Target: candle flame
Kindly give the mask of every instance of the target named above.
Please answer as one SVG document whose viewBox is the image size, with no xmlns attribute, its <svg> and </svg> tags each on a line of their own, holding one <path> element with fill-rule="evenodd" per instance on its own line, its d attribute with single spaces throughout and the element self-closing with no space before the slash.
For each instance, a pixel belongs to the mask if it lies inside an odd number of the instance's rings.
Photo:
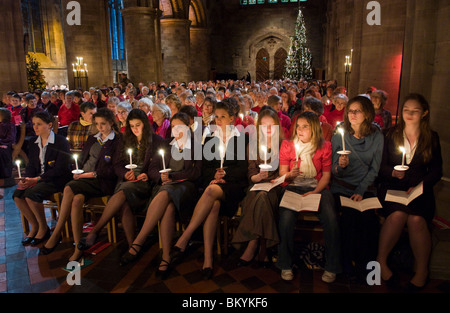
<svg viewBox="0 0 450 313">
<path fill-rule="evenodd" d="M 342 128 L 338 128 L 338 132 L 339 131 L 341 135 L 344 135 L 344 129 Z"/>
<path fill-rule="evenodd" d="M 16 164 L 19 165 L 20 165 L 21 161 L 20 160 L 16 160 Z"/>
<path fill-rule="evenodd" d="M 267 152 L 267 150 L 266 146 L 261 146 L 261 150 L 264 152 Z"/>
<path fill-rule="evenodd" d="M 77 153 L 76 155 L 75 153 L 73 156 L 74 159 L 77 159 L 78 157 Z"/>
<path fill-rule="evenodd" d="M 128 149 L 128 154 L 132 155 L 130 154 L 132 154 L 132 149 Z"/>
<path fill-rule="evenodd" d="M 159 152 L 160 155 L 163 156 L 164 156 L 164 150 L 162 149 L 160 149 Z"/>
<path fill-rule="evenodd" d="M 404 152 L 406 151 L 404 147 L 402 146 L 403 147 L 399 147 L 399 148 L 402 153 L 406 153 Z"/>
</svg>

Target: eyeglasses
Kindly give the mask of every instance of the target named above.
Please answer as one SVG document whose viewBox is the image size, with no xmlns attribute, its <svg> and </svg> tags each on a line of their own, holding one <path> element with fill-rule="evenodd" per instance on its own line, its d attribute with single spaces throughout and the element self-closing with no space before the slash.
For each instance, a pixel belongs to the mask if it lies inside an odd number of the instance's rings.
<svg viewBox="0 0 450 313">
<path fill-rule="evenodd" d="M 348 110 L 348 114 L 353 114 L 358 115 L 359 114 L 363 112 L 360 110 Z"/>
<path fill-rule="evenodd" d="M 129 113 L 126 111 L 118 111 L 118 115 L 119 114 L 123 115 Z"/>
</svg>

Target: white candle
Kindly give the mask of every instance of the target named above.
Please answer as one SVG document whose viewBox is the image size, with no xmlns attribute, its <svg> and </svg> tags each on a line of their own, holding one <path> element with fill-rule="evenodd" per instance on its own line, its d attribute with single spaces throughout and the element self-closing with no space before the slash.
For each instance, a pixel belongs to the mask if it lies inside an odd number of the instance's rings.
<svg viewBox="0 0 450 313">
<path fill-rule="evenodd" d="M 406 149 L 403 147 L 401 147 L 399 148 L 402 153 L 402 164 L 400 165 L 404 166 L 405 158 Z"/>
<path fill-rule="evenodd" d="M 159 152 L 162 158 L 163 168 L 163 170 L 167 169 L 165 167 L 164 152 L 164 150 L 162 149 L 160 150 L 159 151 Z"/>
<path fill-rule="evenodd" d="M 261 149 L 264 153 L 264 165 L 267 165 L 267 150 L 266 146 L 261 146 Z"/>
<path fill-rule="evenodd" d="M 342 135 L 342 139 L 343 151 L 346 151 L 345 146 L 344 134 L 344 130 L 341 126 L 339 129 L 338 127 L 338 130 L 341 134 Z"/>
<path fill-rule="evenodd" d="M 21 176 L 20 164 L 20 160 L 17 160 L 16 163 L 18 171 L 19 178 L 23 178 Z"/>
<path fill-rule="evenodd" d="M 130 165 L 134 164 L 132 162 L 132 149 L 128 149 L 128 153 L 130 157 Z"/>
<path fill-rule="evenodd" d="M 240 117 L 243 122 L 244 116 L 242 113 L 238 115 L 240 116 Z"/>
<path fill-rule="evenodd" d="M 296 158 L 296 162 L 298 162 L 298 155 L 300 148 L 298 144 L 295 144 L 295 150 Z"/>
<path fill-rule="evenodd" d="M 219 149 L 220 153 L 221 160 L 220 167 L 221 168 L 223 168 L 224 158 L 224 149 L 223 145 L 220 145 Z"/>
<path fill-rule="evenodd" d="M 75 161 L 76 168 L 77 172 L 79 168 L 78 169 L 78 165 L 77 161 L 78 155 L 76 154 L 74 154 L 73 157 Z"/>
</svg>

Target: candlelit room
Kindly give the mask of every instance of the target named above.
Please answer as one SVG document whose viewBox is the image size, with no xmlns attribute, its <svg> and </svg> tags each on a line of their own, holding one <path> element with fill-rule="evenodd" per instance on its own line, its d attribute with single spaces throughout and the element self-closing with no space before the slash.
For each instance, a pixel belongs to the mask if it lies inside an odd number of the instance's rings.
<svg viewBox="0 0 450 313">
<path fill-rule="evenodd" d="M 0 103 L 0 293 L 56 293 L 63 294 L 106 293 L 191 295 L 188 306 L 196 308 L 196 293 L 213 300 L 221 294 L 256 294 L 255 298 L 267 298 L 267 309 L 274 311 L 279 293 L 296 303 L 298 294 L 445 294 L 450 292 L 450 136 L 447 124 L 450 117 L 446 93 L 450 80 L 449 0 L 363 0 L 0 0 L 0 30 L 5 48 L 0 57 L 2 99 Z M 185 297 L 169 303 L 177 312 Z"/>
</svg>

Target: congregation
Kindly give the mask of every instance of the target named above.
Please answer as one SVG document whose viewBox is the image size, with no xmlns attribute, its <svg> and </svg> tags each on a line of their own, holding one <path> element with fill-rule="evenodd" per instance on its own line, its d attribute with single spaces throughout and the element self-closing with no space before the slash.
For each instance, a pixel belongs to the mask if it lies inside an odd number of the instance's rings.
<svg viewBox="0 0 450 313">
<path fill-rule="evenodd" d="M 163 278 L 186 257 L 194 233 L 201 228 L 203 244 L 203 277 L 210 280 L 214 274 L 214 247 L 217 223 L 220 216 L 234 217 L 240 207 L 239 222 L 231 243 L 243 245 L 242 254 L 237 261 L 239 266 L 249 266 L 254 260 L 267 267 L 275 257 L 282 280 L 294 280 L 294 231 L 299 212 L 283 205 L 282 199 L 289 192 L 300 196 L 320 195 L 319 209 L 316 213 L 323 228 L 326 261 L 322 277 L 323 282 L 333 283 L 339 274 L 365 281 L 368 262 L 379 261 L 383 282 L 390 286 L 398 284 L 398 274 L 389 267 L 388 258 L 406 225 L 416 270 L 405 288 L 411 292 L 420 291 L 428 282 L 431 247 L 430 229 L 435 210 L 433 187 L 442 177 L 442 160 L 439 136 L 430 126 L 430 105 L 423 95 L 412 93 L 400 102 L 397 115 L 385 109 L 389 94 L 372 86 L 361 94 L 349 97 L 346 89 L 334 81 L 273 80 L 262 82 L 239 80 L 178 83 L 127 83 L 76 90 L 57 89 L 22 93 L 11 91 L 3 95 L 0 105 L 0 187 L 18 184 L 12 198 L 31 227 L 21 244 L 40 247 L 40 254 L 47 255 L 57 249 L 66 220 L 71 220 L 74 249 L 69 261 L 82 261 L 84 252 L 96 243 L 102 230 L 114 216 L 119 215 L 129 250 L 119 259 L 122 266 L 136 261 L 142 254 L 142 248 L 149 234 L 156 228 L 160 229 L 162 252 L 157 274 Z M 89 199 L 106 196 L 110 197 L 101 216 L 87 236 L 83 238 L 84 204 Z M 45 218 L 43 202 L 55 193 L 63 193 L 61 208 L 55 228 L 51 231 Z M 409 193 L 422 183 L 424 192 L 407 205 L 385 200 L 390 189 Z M 342 197 L 360 203 L 366 199 L 377 199 L 382 207 L 359 211 L 342 203 Z M 269 190 L 251 190 L 256 184 L 273 183 L 280 178 L 284 180 Z M 17 160 L 25 169 L 23 177 L 12 177 Z M 181 237 L 174 237 L 176 222 L 184 225 Z M 145 214 L 143 225 L 136 227 L 136 214 Z"/>
</svg>

